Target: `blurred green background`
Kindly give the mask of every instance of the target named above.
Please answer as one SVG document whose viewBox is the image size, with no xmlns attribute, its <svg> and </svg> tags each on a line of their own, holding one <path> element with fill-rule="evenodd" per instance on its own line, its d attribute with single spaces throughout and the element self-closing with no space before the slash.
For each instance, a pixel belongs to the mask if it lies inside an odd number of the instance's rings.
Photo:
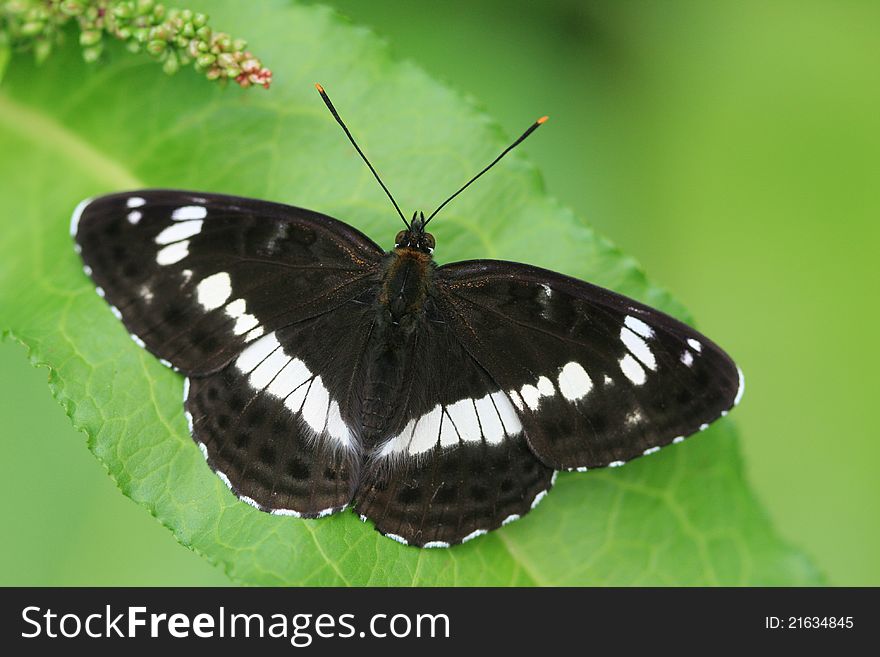
<svg viewBox="0 0 880 657">
<path fill-rule="evenodd" d="M 878 225 L 880 200 L 880 2 L 741 1 L 589 2 L 570 0 L 446 0 L 442 3 L 341 0 L 328 3 L 387 38 L 398 57 L 410 59 L 474 98 L 513 137 L 543 113 L 552 120 L 524 146 L 543 172 L 549 190 L 642 263 L 654 281 L 669 288 L 693 312 L 701 329 L 729 350 L 746 372 L 748 394 L 733 416 L 740 428 L 748 476 L 783 537 L 806 550 L 834 585 L 880 585 L 880 436 L 868 417 L 878 392 Z M 117 490 L 49 394 L 45 370 L 31 369 L 17 344 L 0 343 L 0 411 L 4 451 L 0 465 L 1 585 L 197 585 L 230 583 L 221 572 L 174 542 L 173 536 Z"/>
</svg>

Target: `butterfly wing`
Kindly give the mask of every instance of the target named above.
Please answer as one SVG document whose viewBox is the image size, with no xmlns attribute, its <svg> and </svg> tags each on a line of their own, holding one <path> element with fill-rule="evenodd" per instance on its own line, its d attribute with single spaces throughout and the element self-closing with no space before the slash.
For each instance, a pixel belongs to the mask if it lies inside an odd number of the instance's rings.
<svg viewBox="0 0 880 657">
<path fill-rule="evenodd" d="M 407 367 L 395 369 L 402 372 L 385 430 L 367 454 L 355 502 L 356 512 L 373 521 L 378 531 L 399 541 L 417 546 L 442 547 L 463 542 L 525 515 L 552 485 L 554 470 L 541 463 L 531 452 L 513 405 L 487 372 L 471 357 L 435 305 L 433 299 L 428 299 L 425 315 L 405 353 L 397 355 Z"/>
<path fill-rule="evenodd" d="M 278 328 L 309 318 L 346 302 L 375 284 L 376 269 L 384 251 L 360 232 L 325 215 L 284 205 L 229 196 L 167 190 L 146 190 L 99 197 L 79 204 L 70 227 L 88 274 L 137 342 L 164 361 L 186 374 L 199 375 L 219 371 L 250 342 Z"/>
<path fill-rule="evenodd" d="M 361 364 L 375 317 L 371 304 L 353 300 L 326 314 L 272 331 L 249 344 L 236 359 L 220 371 L 209 376 L 188 379 L 185 406 L 192 433 L 212 470 L 244 501 L 260 509 L 278 515 L 318 517 L 337 511 L 349 503 L 358 482 L 361 458 L 360 429 L 354 412 L 363 383 Z"/>
<path fill-rule="evenodd" d="M 211 467 L 241 500 L 276 514 L 316 517 L 338 510 L 350 501 L 357 483 L 360 459 L 360 434 L 355 416 L 361 357 L 370 332 L 382 250 L 359 232 L 331 218 L 305 210 L 267 202 L 199 193 L 156 190 L 109 195 L 82 203 L 74 214 L 71 229 L 89 275 L 138 343 L 188 376 L 184 404 L 191 431 Z"/>
<path fill-rule="evenodd" d="M 741 373 L 726 352 L 692 328 L 659 311 L 615 293 L 563 275 L 522 264 L 493 261 L 467 261 L 444 266 L 437 270 L 437 284 L 448 321 L 468 353 L 481 365 L 515 405 L 531 449 L 548 467 L 574 469 L 619 465 L 703 429 L 738 402 L 743 390 Z"/>
</svg>

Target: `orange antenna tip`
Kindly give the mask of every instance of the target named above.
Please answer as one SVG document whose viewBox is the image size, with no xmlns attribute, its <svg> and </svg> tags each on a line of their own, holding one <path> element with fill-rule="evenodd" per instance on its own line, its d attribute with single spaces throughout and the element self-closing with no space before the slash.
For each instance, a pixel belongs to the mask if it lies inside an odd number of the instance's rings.
<svg viewBox="0 0 880 657">
<path fill-rule="evenodd" d="M 321 84 L 317 83 L 315 83 L 315 87 L 318 91 L 318 92 L 323 94 L 324 92 L 325 94 L 324 89 Z"/>
<path fill-rule="evenodd" d="M 537 119 L 536 123 L 540 125 L 541 124 L 545 123 L 548 119 L 550 117 L 546 116 L 542 116 L 541 118 Z"/>
</svg>

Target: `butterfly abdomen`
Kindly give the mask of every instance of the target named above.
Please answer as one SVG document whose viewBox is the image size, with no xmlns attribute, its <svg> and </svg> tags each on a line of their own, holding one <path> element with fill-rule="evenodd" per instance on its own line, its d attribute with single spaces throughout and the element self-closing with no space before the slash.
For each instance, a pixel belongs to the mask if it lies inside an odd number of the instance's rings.
<svg viewBox="0 0 880 657">
<path fill-rule="evenodd" d="M 425 309 L 434 268 L 430 255 L 406 248 L 399 248 L 388 254 L 384 263 L 382 281 L 376 304 L 377 319 L 371 341 L 366 351 L 366 370 L 361 421 L 365 449 L 369 451 L 396 430 L 403 419 L 398 417 L 401 399 L 407 395 L 407 364 L 414 355 L 420 327 L 425 324 Z"/>
</svg>

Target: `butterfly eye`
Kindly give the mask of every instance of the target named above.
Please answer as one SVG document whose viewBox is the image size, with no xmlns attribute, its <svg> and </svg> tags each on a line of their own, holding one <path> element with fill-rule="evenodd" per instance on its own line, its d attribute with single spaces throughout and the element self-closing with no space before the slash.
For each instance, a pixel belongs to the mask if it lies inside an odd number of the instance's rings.
<svg viewBox="0 0 880 657">
<path fill-rule="evenodd" d="M 435 240 L 432 234 L 428 233 L 425 233 L 422 242 L 424 246 L 431 250 L 433 250 L 435 246 Z"/>
<path fill-rule="evenodd" d="M 402 230 L 397 233 L 397 234 L 395 238 L 395 246 L 397 246 L 401 245 L 404 241 L 406 237 L 407 233 L 407 231 Z"/>
</svg>

